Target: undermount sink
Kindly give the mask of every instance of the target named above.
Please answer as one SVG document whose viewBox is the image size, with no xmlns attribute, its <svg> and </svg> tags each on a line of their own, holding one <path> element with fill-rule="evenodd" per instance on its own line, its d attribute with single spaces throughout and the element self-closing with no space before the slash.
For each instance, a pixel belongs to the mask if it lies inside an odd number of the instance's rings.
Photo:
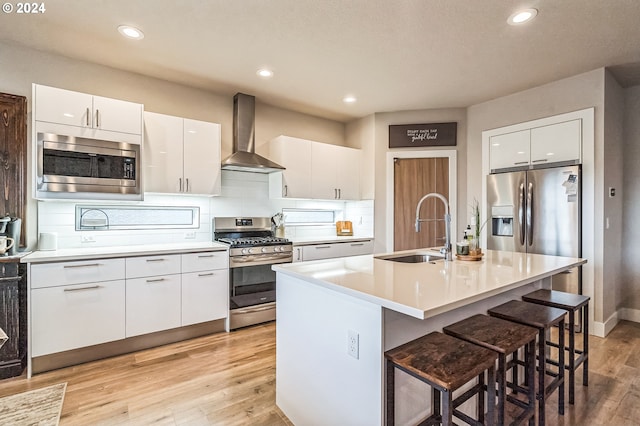
<svg viewBox="0 0 640 426">
<path fill-rule="evenodd" d="M 394 254 L 390 255 L 376 256 L 375 258 L 383 260 L 406 263 L 422 263 L 429 262 L 433 263 L 437 260 L 443 259 L 444 257 L 439 255 L 427 254 L 415 253 L 417 254 Z"/>
</svg>

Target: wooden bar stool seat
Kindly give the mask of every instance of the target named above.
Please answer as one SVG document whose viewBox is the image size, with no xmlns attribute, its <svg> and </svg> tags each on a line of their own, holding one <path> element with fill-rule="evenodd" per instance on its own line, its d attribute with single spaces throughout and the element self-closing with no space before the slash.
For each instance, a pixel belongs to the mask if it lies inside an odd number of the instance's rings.
<svg viewBox="0 0 640 426">
<path fill-rule="evenodd" d="M 494 425 L 495 392 L 485 392 L 485 373 L 487 374 L 486 383 L 495 383 L 495 363 L 498 357 L 495 352 L 454 337 L 436 331 L 385 352 L 386 365 L 387 425 L 395 425 L 395 369 L 398 369 L 431 386 L 432 390 L 432 398 L 431 415 L 419 424 L 433 424 L 452 425 L 454 416 L 471 425 Z M 476 420 L 461 411 L 457 408 L 474 396 L 477 396 L 476 413 Z M 478 383 L 454 399 L 453 392 L 478 378 Z M 485 395 L 488 408 L 485 416 Z"/>
<path fill-rule="evenodd" d="M 509 402 L 522 409 L 519 415 L 515 416 L 510 424 L 515 425 L 522 424 L 527 421 L 530 425 L 534 425 L 535 417 L 536 398 L 535 387 L 535 361 L 536 339 L 538 335 L 538 330 L 532 327 L 501 319 L 478 314 L 448 326 L 444 327 L 443 331 L 447 334 L 494 351 L 498 353 L 498 368 L 496 373 L 498 402 L 498 425 L 505 425 L 505 402 Z M 519 384 L 517 371 L 520 364 L 517 361 L 517 356 L 512 355 L 522 348 L 527 355 L 524 362 L 527 387 L 523 387 Z M 525 393 L 527 397 L 524 401 L 506 393 L 508 387 L 517 392 Z M 507 373 L 512 370 L 512 381 L 507 381 Z M 511 355 L 511 361 L 507 358 Z"/>
<path fill-rule="evenodd" d="M 569 315 L 569 325 L 568 329 L 569 345 L 564 348 L 568 353 L 567 360 L 565 367 L 568 371 L 569 375 L 569 403 L 574 405 L 575 399 L 575 371 L 581 365 L 583 365 L 583 386 L 588 386 L 588 306 L 590 298 L 587 296 L 552 290 L 541 289 L 521 297 L 525 301 L 565 310 Z M 576 349 L 575 342 L 575 335 L 577 331 L 575 321 L 576 312 L 579 314 L 580 329 L 583 335 L 583 345 L 582 350 Z M 547 345 L 559 348 L 559 344 L 548 340 Z"/>
<path fill-rule="evenodd" d="M 557 373 L 547 369 L 547 365 L 554 365 L 547 361 L 546 350 L 546 334 L 554 325 L 564 329 L 564 319 L 566 312 L 560 309 L 517 300 L 513 300 L 488 310 L 488 313 L 492 316 L 530 326 L 538 329 L 538 387 L 537 391 L 538 407 L 538 425 L 545 425 L 545 418 L 546 398 L 558 388 L 558 411 L 559 415 L 564 415 L 564 369 L 559 367 Z M 564 351 L 560 350 L 558 354 L 558 365 L 564 365 Z M 559 333 L 559 346 L 564 347 L 564 333 Z M 545 386 L 545 376 L 553 377 L 550 383 Z"/>
</svg>

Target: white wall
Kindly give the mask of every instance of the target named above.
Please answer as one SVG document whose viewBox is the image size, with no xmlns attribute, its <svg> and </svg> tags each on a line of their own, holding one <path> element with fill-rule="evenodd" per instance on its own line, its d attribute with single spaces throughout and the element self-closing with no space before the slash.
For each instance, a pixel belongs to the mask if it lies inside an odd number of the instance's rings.
<svg viewBox="0 0 640 426">
<path fill-rule="evenodd" d="M 624 192 L 621 197 L 623 209 L 623 225 L 624 233 L 622 237 L 622 282 L 619 306 L 628 318 L 640 322 L 640 263 L 637 256 L 640 237 L 640 188 L 640 85 L 624 89 L 624 185 Z"/>
<path fill-rule="evenodd" d="M 71 59 L 5 43 L 0 41 L 0 68 L 3 76 L 0 80 L 0 92 L 15 94 L 27 97 L 29 114 L 28 121 L 29 155 L 31 155 L 31 84 L 36 83 L 82 92 L 141 103 L 150 111 L 222 124 L 222 158 L 232 153 L 232 122 L 233 94 L 218 94 L 133 73 Z M 260 145 L 277 136 L 283 134 L 340 145 L 345 145 L 345 127 L 343 123 L 273 107 L 256 99 L 256 145 Z M 27 217 L 25 221 L 28 247 L 35 248 L 38 231 L 35 226 L 37 219 L 37 204 L 31 197 L 31 165 L 29 160 Z"/>
</svg>

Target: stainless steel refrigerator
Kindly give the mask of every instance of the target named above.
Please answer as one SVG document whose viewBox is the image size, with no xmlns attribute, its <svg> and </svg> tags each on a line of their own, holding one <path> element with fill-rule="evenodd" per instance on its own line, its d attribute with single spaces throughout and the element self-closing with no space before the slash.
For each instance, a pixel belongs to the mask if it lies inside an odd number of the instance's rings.
<svg viewBox="0 0 640 426">
<path fill-rule="evenodd" d="M 491 249 L 573 257 L 581 257 L 581 172 L 579 164 L 570 166 L 493 174 L 487 177 L 487 248 Z M 552 289 L 580 294 L 582 293 L 581 276 L 581 266 L 552 277 Z"/>
</svg>

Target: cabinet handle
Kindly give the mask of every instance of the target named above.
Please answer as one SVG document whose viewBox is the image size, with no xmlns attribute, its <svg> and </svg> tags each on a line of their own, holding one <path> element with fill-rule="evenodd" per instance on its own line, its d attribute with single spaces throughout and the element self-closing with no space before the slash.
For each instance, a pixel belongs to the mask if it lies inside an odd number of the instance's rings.
<svg viewBox="0 0 640 426">
<path fill-rule="evenodd" d="M 514 165 L 528 164 L 530 162 L 526 161 L 521 161 L 523 162 L 515 162 Z"/>
<path fill-rule="evenodd" d="M 63 268 L 70 268 L 68 269 L 74 268 L 93 267 L 97 267 L 101 265 L 100 263 L 92 263 L 90 264 L 72 265 L 64 265 Z"/>
<path fill-rule="evenodd" d="M 342 189 L 338 188 L 338 199 L 341 199 L 341 190 Z"/>
<path fill-rule="evenodd" d="M 167 260 L 164 258 L 156 258 L 154 259 L 146 259 L 146 262 L 159 262 Z"/>
<path fill-rule="evenodd" d="M 187 178 L 185 178 L 185 192 L 189 192 L 189 179 Z"/>
<path fill-rule="evenodd" d="M 286 197 L 288 196 L 288 185 L 284 185 L 284 192 L 283 196 Z"/>
<path fill-rule="evenodd" d="M 358 246 L 362 246 L 365 244 L 363 243 L 352 243 L 351 246 L 354 247 Z"/>
<path fill-rule="evenodd" d="M 90 125 L 90 110 L 87 106 L 86 111 L 86 126 L 89 127 Z"/>
<path fill-rule="evenodd" d="M 317 246 L 314 248 L 319 249 L 327 249 L 332 247 L 330 246 L 326 245 L 328 246 Z"/>
<path fill-rule="evenodd" d="M 62 291 L 67 292 L 73 292 L 87 290 L 92 290 L 101 288 L 103 286 L 98 285 L 94 285 L 94 286 L 83 287 L 79 288 L 74 288 L 68 289 L 70 288 L 66 288 Z"/>
<path fill-rule="evenodd" d="M 302 260 L 302 250 L 298 248 L 296 249 L 297 255 L 297 259 L 295 260 L 300 261 Z"/>
<path fill-rule="evenodd" d="M 158 278 L 156 279 L 147 279 L 146 282 L 148 283 L 161 282 L 165 280 L 165 278 Z"/>
<path fill-rule="evenodd" d="M 533 160 L 532 163 L 541 162 L 546 162 L 549 160 L 547 159 L 539 159 L 537 160 Z"/>
<path fill-rule="evenodd" d="M 215 256 L 216 255 L 210 254 L 208 255 L 198 255 L 198 258 L 211 258 Z"/>
<path fill-rule="evenodd" d="M 96 127 L 99 128 L 100 128 L 100 120 L 99 111 L 100 110 L 96 109 Z"/>
<path fill-rule="evenodd" d="M 183 192 L 182 185 L 182 178 L 179 178 L 179 192 Z"/>
<path fill-rule="evenodd" d="M 198 274 L 199 277 L 212 276 L 215 274 L 212 272 L 208 273 L 206 273 Z"/>
<path fill-rule="evenodd" d="M 338 197 L 337 189 L 335 187 L 334 189 L 334 199 L 337 199 Z"/>
</svg>

